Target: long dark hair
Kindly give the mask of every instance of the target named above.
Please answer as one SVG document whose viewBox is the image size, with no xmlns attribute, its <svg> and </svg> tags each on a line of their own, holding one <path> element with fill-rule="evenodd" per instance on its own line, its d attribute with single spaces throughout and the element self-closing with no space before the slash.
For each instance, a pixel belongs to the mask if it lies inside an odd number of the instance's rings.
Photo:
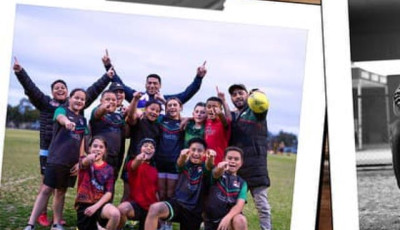
<svg viewBox="0 0 400 230">
<path fill-rule="evenodd" d="M 106 139 L 102 136 L 98 135 L 97 136 L 93 136 L 89 141 L 89 147 L 90 149 L 94 141 L 95 140 L 99 140 L 104 144 L 105 148 L 105 150 L 106 150 L 104 155 L 103 156 L 103 160 L 105 160 L 107 156 L 107 150 L 108 148 Z"/>
</svg>

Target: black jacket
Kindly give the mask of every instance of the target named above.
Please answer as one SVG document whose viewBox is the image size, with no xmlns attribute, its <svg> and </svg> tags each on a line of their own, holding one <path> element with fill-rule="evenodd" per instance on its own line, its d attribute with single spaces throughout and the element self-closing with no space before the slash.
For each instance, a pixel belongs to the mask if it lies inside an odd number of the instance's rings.
<svg viewBox="0 0 400 230">
<path fill-rule="evenodd" d="M 260 114 L 255 113 L 247 107 L 240 113 L 236 113 L 232 112 L 232 127 L 230 145 L 239 147 L 244 151 L 243 164 L 238 173 L 248 184 L 249 187 L 270 186 L 270 180 L 268 175 L 267 162 L 267 133 L 268 131 L 266 117 L 268 111 Z"/>
<path fill-rule="evenodd" d="M 56 108 L 61 105 L 68 102 L 68 100 L 64 101 L 58 101 L 43 93 L 35 84 L 23 68 L 19 73 L 15 72 L 18 80 L 24 88 L 25 93 L 28 97 L 31 102 L 40 112 L 40 149 L 48 150 L 52 138 L 53 128 L 53 115 Z M 85 108 L 89 107 L 93 102 L 101 93 L 107 86 L 111 79 L 105 74 L 100 78 L 91 86 L 86 90 L 87 95 L 86 99 Z"/>
</svg>

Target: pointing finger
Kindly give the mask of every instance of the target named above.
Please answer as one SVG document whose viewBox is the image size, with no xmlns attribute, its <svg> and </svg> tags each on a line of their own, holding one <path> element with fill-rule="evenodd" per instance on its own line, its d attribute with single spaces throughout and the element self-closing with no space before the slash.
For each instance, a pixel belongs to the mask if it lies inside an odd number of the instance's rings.
<svg viewBox="0 0 400 230">
<path fill-rule="evenodd" d="M 108 49 L 105 49 L 106 54 L 107 58 L 109 56 Z"/>
</svg>

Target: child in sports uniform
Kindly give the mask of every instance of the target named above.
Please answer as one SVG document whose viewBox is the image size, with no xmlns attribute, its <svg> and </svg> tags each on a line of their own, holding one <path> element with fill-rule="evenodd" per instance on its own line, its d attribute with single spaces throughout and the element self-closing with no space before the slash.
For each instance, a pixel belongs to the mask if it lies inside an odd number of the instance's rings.
<svg viewBox="0 0 400 230">
<path fill-rule="evenodd" d="M 217 87 L 218 97 L 212 97 L 208 98 L 206 102 L 206 106 L 207 118 L 205 124 L 205 140 L 209 148 L 215 150 L 217 154 L 215 160 L 214 164 L 216 165 L 223 160 L 225 147 L 228 147 L 231 129 L 231 122 L 232 118 L 230 110 L 228 105 L 225 99 L 224 93 L 220 92 Z M 224 114 L 222 111 L 222 106 L 224 110 Z"/>
<path fill-rule="evenodd" d="M 242 178 L 237 175 L 237 172 L 240 168 L 243 162 L 243 152 L 240 148 L 231 146 L 225 149 L 225 154 L 224 161 L 221 161 L 213 170 L 211 180 L 211 184 L 205 205 L 205 230 L 230 229 L 234 229 L 247 230 L 247 222 L 245 216 L 241 214 L 246 203 L 247 191 L 247 183 Z"/>
<path fill-rule="evenodd" d="M 177 98 L 169 98 L 166 103 L 166 115 L 160 115 L 158 120 L 160 131 L 160 135 L 156 153 L 155 156 L 155 161 L 158 172 L 158 183 L 160 200 L 165 200 L 172 197 L 178 180 L 178 173 L 176 167 L 176 161 L 183 147 L 184 137 L 184 131 L 180 128 L 181 122 L 181 117 L 180 113 L 182 109 L 182 102 Z M 163 223 L 165 229 L 172 229 L 171 223 Z"/>
<path fill-rule="evenodd" d="M 155 157 L 156 166 L 159 173 L 159 190 L 160 200 L 164 200 L 171 197 L 173 194 L 178 177 L 178 173 L 176 169 L 176 161 L 183 147 L 183 130 L 180 129 L 181 118 L 180 113 L 182 109 L 182 104 L 178 98 L 170 98 L 166 103 L 166 115 L 161 115 L 158 120 L 160 129 L 160 136 L 156 154 Z"/>
<path fill-rule="evenodd" d="M 113 168 L 105 161 L 108 148 L 107 143 L 103 136 L 94 136 L 89 143 L 89 150 L 87 156 L 81 156 L 78 183 L 77 194 L 75 202 L 75 207 L 77 211 L 77 227 L 81 230 L 97 229 L 97 224 L 108 229 L 117 229 L 120 216 L 119 210 L 110 202 L 112 198 L 114 183 Z"/>
<path fill-rule="evenodd" d="M 154 140 L 150 138 L 145 138 L 140 141 L 138 148 L 140 150 L 140 154 L 136 155 L 136 157 L 128 162 L 127 166 L 129 185 L 131 187 L 129 197 L 127 201 L 121 203 L 118 207 L 121 214 L 121 218 L 119 226 L 121 228 L 124 226 L 127 219 L 132 220 L 139 220 L 139 229 L 144 229 L 144 222 L 150 205 L 158 201 L 158 173 L 156 168 L 150 163 L 154 154 L 156 144 Z"/>
<path fill-rule="evenodd" d="M 123 104 L 123 103 L 125 99 L 125 93 L 123 89 L 123 86 L 119 83 L 114 82 L 110 85 L 109 89 L 115 93 L 117 97 L 117 107 L 116 112 L 120 114 L 121 114 L 121 116 L 125 118 L 127 116 L 126 113 L 126 108 Z M 118 158 L 119 160 L 118 164 L 120 169 L 122 165 L 125 153 L 125 139 L 127 136 L 126 132 L 125 134 L 124 132 L 121 139 L 121 145 L 120 143 L 121 148 L 120 149 Z M 117 176 L 119 175 L 115 175 L 116 180 L 117 178 Z"/>
<path fill-rule="evenodd" d="M 157 101 L 153 100 L 146 102 L 144 113 L 140 116 L 137 115 L 137 104 L 141 96 L 141 92 L 135 92 L 134 97 L 127 111 L 127 116 L 126 120 L 129 125 L 129 131 L 130 143 L 128 152 L 125 161 L 122 173 L 121 178 L 124 182 L 124 190 L 121 202 L 127 200 L 129 193 L 128 175 L 126 169 L 126 165 L 130 160 L 134 158 L 136 154 L 140 153 L 140 149 L 137 148 L 141 140 L 145 138 L 151 138 L 157 143 L 159 136 L 160 131 L 157 120 L 160 114 L 161 110 L 161 104 Z"/>
<path fill-rule="evenodd" d="M 180 230 L 192 230 L 199 229 L 202 219 L 201 215 L 202 211 L 204 185 L 205 181 L 210 175 L 215 155 L 215 151 L 208 149 L 206 151 L 206 144 L 204 140 L 200 138 L 194 138 L 189 141 L 189 148 L 182 150 L 176 164 L 179 172 L 179 179 L 176 187 L 174 196 L 167 201 L 155 203 L 151 205 L 145 223 L 145 229 L 150 230 L 156 229 L 158 220 L 161 219 L 169 221 L 176 221 L 180 222 Z M 202 159 L 204 154 L 206 154 L 206 163 Z"/>
<path fill-rule="evenodd" d="M 53 206 L 53 223 L 52 230 L 63 229 L 60 222 L 63 206 L 63 202 L 67 188 L 71 187 L 75 184 L 76 176 L 78 169 L 79 156 L 84 154 L 84 143 L 83 139 L 84 135 L 88 133 L 86 119 L 81 115 L 81 111 L 85 108 L 86 92 L 82 89 L 74 89 L 70 95 L 68 108 L 61 106 L 55 110 L 54 117 L 55 123 L 53 129 L 53 137 L 50 145 L 43 185 L 37 197 L 27 226 L 24 230 L 29 230 L 34 229 L 35 221 L 45 206 L 49 196 L 55 191 Z"/>
<path fill-rule="evenodd" d="M 195 137 L 198 137 L 204 139 L 204 132 L 205 120 L 207 116 L 206 113 L 206 108 L 205 110 L 206 104 L 203 102 L 198 102 L 195 106 L 193 111 L 192 113 L 193 119 L 189 119 L 186 124 L 185 127 L 184 148 L 189 148 L 188 144 L 189 140 Z"/>
<path fill-rule="evenodd" d="M 121 150 L 121 146 L 122 140 L 125 136 L 124 133 L 127 132 L 127 125 L 125 125 L 125 119 L 121 113 L 116 112 L 117 106 L 117 97 L 115 93 L 111 90 L 107 90 L 102 93 L 100 101 L 100 105 L 93 109 L 91 116 L 90 123 L 91 131 L 93 136 L 102 136 L 108 141 L 107 156 L 105 160 L 108 164 L 114 168 L 114 182 L 118 178 L 118 174 L 121 166 L 120 162 Z"/>
<path fill-rule="evenodd" d="M 53 129 L 53 116 L 54 112 L 60 105 L 65 104 L 68 100 L 68 90 L 66 82 L 60 79 L 55 81 L 51 84 L 51 95 L 47 95 L 39 89 L 22 66 L 20 64 L 16 58 L 13 67 L 13 69 L 18 80 L 24 89 L 24 92 L 28 97 L 30 101 L 40 112 L 39 123 L 40 121 L 40 143 L 39 158 L 41 178 L 40 187 L 43 185 L 44 172 L 45 172 L 50 143 L 52 139 Z M 85 105 L 85 107 L 89 107 L 91 104 L 105 88 L 113 76 L 113 71 L 109 71 L 100 78 L 86 90 L 87 94 Z M 43 226 L 48 227 L 50 223 L 47 218 L 47 202 L 41 214 L 38 218 L 38 223 Z"/>
</svg>

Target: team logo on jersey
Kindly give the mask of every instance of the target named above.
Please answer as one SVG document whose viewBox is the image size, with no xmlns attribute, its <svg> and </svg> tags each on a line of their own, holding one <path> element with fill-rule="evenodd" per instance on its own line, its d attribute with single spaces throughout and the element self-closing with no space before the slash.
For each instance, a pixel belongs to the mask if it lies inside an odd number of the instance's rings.
<svg viewBox="0 0 400 230">
<path fill-rule="evenodd" d="M 210 135 L 214 135 L 215 132 L 214 131 L 211 127 L 206 127 L 205 132 L 205 134 Z"/>
<path fill-rule="evenodd" d="M 49 103 L 51 106 L 57 107 L 61 104 L 56 101 L 52 100 L 51 100 Z"/>
<path fill-rule="evenodd" d="M 238 188 L 239 186 L 240 188 L 240 182 L 238 181 L 234 181 L 233 184 L 233 186 Z"/>
</svg>

